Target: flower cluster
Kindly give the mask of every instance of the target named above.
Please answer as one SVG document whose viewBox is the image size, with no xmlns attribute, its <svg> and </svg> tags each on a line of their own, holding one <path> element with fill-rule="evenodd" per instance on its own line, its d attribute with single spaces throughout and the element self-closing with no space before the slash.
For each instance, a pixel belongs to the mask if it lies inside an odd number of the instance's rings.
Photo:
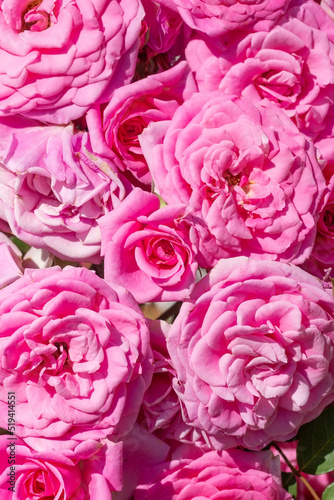
<svg viewBox="0 0 334 500">
<path fill-rule="evenodd" d="M 334 402 L 334 265 L 334 9 L 333 1 L 297 0 L 0 0 L 0 325 L 0 498 L 23 500 L 42 498 L 61 500 L 184 500 L 196 498 L 291 500 L 293 493 L 282 480 L 279 446 L 292 456 L 291 442 L 303 426 L 324 415 Z M 303 500 L 312 490 L 303 471 L 297 495 Z M 329 467 L 321 482 L 321 495 L 332 475 Z"/>
</svg>

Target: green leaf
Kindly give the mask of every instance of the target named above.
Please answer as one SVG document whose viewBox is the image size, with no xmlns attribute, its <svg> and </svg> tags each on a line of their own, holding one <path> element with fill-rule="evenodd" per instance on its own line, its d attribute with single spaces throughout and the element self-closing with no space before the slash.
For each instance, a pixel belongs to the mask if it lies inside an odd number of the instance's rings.
<svg viewBox="0 0 334 500">
<path fill-rule="evenodd" d="M 26 243 L 22 241 L 18 238 L 15 236 L 11 236 L 10 238 L 12 241 L 19 249 L 22 253 L 23 255 L 28 252 L 28 250 L 32 247 Z"/>
<path fill-rule="evenodd" d="M 297 496 L 297 483 L 295 475 L 291 472 L 291 473 L 286 472 L 282 472 L 282 485 L 296 500 Z"/>
<path fill-rule="evenodd" d="M 317 475 L 326 473 L 334 470 L 334 407 L 327 407 L 318 418 L 301 427 L 297 437 L 299 439 L 297 447 L 297 460 L 300 470 L 308 474 L 313 474 Z"/>
<path fill-rule="evenodd" d="M 328 486 L 323 493 L 322 498 L 322 500 L 333 500 L 334 498 L 334 484 L 332 484 Z"/>
</svg>

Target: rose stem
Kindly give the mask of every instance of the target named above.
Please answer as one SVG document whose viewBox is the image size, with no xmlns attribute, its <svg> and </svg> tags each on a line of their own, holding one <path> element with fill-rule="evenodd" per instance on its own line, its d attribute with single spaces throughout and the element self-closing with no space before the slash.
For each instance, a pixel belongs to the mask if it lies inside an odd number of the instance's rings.
<svg viewBox="0 0 334 500">
<path fill-rule="evenodd" d="M 320 498 L 304 476 L 302 476 L 301 472 L 292 465 L 292 464 L 280 448 L 276 443 L 272 443 L 272 444 L 280 454 L 283 458 L 294 474 L 296 476 L 302 481 L 311 494 L 315 500 L 321 500 Z"/>
</svg>

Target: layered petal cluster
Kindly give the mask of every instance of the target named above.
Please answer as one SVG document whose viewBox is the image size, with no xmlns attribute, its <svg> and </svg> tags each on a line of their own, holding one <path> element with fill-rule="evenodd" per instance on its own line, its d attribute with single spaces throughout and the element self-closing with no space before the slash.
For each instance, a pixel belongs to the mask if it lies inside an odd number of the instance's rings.
<svg viewBox="0 0 334 500">
<path fill-rule="evenodd" d="M 174 381 L 174 388 L 180 398 L 185 422 L 201 430 L 210 445 L 218 449 L 233 447 L 240 445 L 250 449 L 262 449 L 272 441 L 286 441 L 295 435 L 301 425 L 317 417 L 326 406 L 334 401 L 334 364 L 333 355 L 334 299 L 323 288 L 320 281 L 295 266 L 274 262 L 265 262 L 239 257 L 221 261 L 211 272 L 196 285 L 191 300 L 183 304 L 179 314 L 168 335 L 167 345 L 177 376 Z"/>
<path fill-rule="evenodd" d="M 263 29 L 269 29 L 274 23 L 284 12 L 289 4 L 290 0 L 249 0 L 242 2 L 235 0 L 173 0 L 167 3 L 166 0 L 159 0 L 161 3 L 174 4 L 186 24 L 195 30 L 201 31 L 211 36 L 216 36 L 224 34 L 232 30 L 242 29 L 251 26 L 256 30 L 259 26 Z"/>
<path fill-rule="evenodd" d="M 94 150 L 111 159 L 117 166 L 119 170 L 132 174 L 134 178 L 145 184 L 150 184 L 152 180 L 146 161 L 142 153 L 138 137 L 150 123 L 171 119 L 177 108 L 197 90 L 197 86 L 186 62 L 182 61 L 174 67 L 164 72 L 152 75 L 128 85 L 116 89 L 103 114 L 103 121 L 100 140 L 94 142 Z M 89 113 L 87 124 L 93 126 L 92 120 Z"/>
<path fill-rule="evenodd" d="M 49 439 L 54 443 L 58 439 L 66 441 L 68 447 L 71 439 L 79 441 L 112 435 L 115 439 L 132 429 L 142 402 L 143 395 L 151 380 L 152 372 L 148 325 L 133 297 L 125 289 L 112 288 L 92 272 L 84 268 L 67 267 L 63 270 L 54 267 L 46 270 L 26 270 L 23 277 L 0 291 L 0 378 L 1 382 L 0 391 L 1 427 L 6 429 L 7 401 L 7 392 L 16 392 L 15 422 L 17 435 L 26 439 L 35 447 L 36 438 L 44 437 L 43 444 Z"/>
<path fill-rule="evenodd" d="M 268 99 L 284 110 L 304 133 L 314 139 L 325 126 L 328 113 L 333 104 L 334 76 L 334 32 L 332 22 L 315 1 L 299 2 L 287 11 L 286 15 L 274 29 L 269 32 L 252 33 L 232 44 L 228 51 L 219 55 L 226 61 L 222 66 L 230 65 L 230 68 L 224 76 L 219 87 L 228 93 L 247 95 L 251 99 Z"/>
<path fill-rule="evenodd" d="M 189 295 L 195 283 L 198 264 L 195 258 L 196 251 L 193 247 L 189 238 L 189 223 L 186 217 L 186 207 L 182 204 L 160 207 L 160 201 L 157 196 L 136 188 L 128 196 L 117 208 L 99 220 L 102 242 L 101 251 L 105 258 L 105 280 L 109 283 L 115 283 L 123 286 L 132 293 L 136 300 L 141 303 L 155 300 L 166 301 L 182 300 Z"/>
<path fill-rule="evenodd" d="M 97 222 L 99 218 L 119 204 L 126 195 L 127 191 L 119 175 L 115 173 L 114 167 L 93 153 L 87 132 L 76 130 L 72 124 L 65 126 L 45 126 L 36 121 L 23 118 L 9 117 L 0 120 L 0 218 L 8 223 L 8 230 L 27 243 L 38 248 L 43 248 L 63 259 L 78 261 L 99 262 L 101 238 Z"/>
<path fill-rule="evenodd" d="M 220 452 L 212 451 L 206 453 L 194 460 L 185 458 L 167 463 L 151 468 L 150 473 L 146 475 L 138 486 L 135 495 L 134 500 L 173 500 L 212 499 L 245 500 L 250 498 L 258 500 L 292 500 L 291 495 L 281 487 L 279 457 L 273 458 L 271 452 L 246 452 L 239 450 L 232 450 Z"/>
<path fill-rule="evenodd" d="M 0 482 L 1 496 L 3 500 L 33 500 L 40 498 L 75 500 L 82 500 L 88 498 L 92 500 L 98 500 L 102 493 L 105 500 L 111 500 L 113 491 L 119 491 L 122 487 L 122 443 L 113 443 L 107 440 L 100 442 L 88 440 L 76 446 L 74 450 L 65 449 L 60 452 L 52 450 L 35 451 L 15 436 L 0 435 Z"/>
<path fill-rule="evenodd" d="M 0 5 L 0 29 L 2 34 L 0 44 L 0 116 L 11 114 L 22 114 L 48 122 L 61 124 L 80 117 L 96 102 L 106 102 L 114 88 L 131 80 L 134 73 L 138 48 L 138 37 L 141 22 L 144 12 L 138 0 L 103 0 L 99 2 L 95 0 L 61 0 L 24 2 L 17 0 L 1 0 Z"/>
<path fill-rule="evenodd" d="M 320 278 L 324 278 L 327 269 L 330 274 L 334 267 L 334 176 L 330 183 L 328 194 L 322 210 L 319 217 L 317 228 L 317 233 L 315 243 L 310 260 L 306 261 L 305 268 Z"/>
<path fill-rule="evenodd" d="M 260 259 L 278 260 L 300 264 L 310 255 L 314 243 L 319 209 L 326 184 L 321 168 L 323 163 L 319 161 L 314 147 L 297 128 L 282 110 L 270 104 L 264 107 L 252 103 L 249 99 L 230 96 L 219 92 L 201 92 L 194 95 L 178 108 L 171 121 L 151 125 L 142 133 L 140 141 L 159 193 L 167 203 L 185 203 L 193 209 L 194 213 L 204 220 L 213 236 L 218 247 L 216 258 L 224 258 L 237 255 L 253 256 Z"/>
<path fill-rule="evenodd" d="M 169 429 L 171 423 L 180 412 L 180 402 L 173 388 L 172 380 L 176 374 L 170 363 L 169 356 L 166 345 L 166 338 L 170 325 L 161 321 L 150 321 L 150 341 L 154 359 L 154 370 L 151 384 L 144 395 L 142 409 L 148 430 L 154 432 L 159 429 Z"/>
</svg>

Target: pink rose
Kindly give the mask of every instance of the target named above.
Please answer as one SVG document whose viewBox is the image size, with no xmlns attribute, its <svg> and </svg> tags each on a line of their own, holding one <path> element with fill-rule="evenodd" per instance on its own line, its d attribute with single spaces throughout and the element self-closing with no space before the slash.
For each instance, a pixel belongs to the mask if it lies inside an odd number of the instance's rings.
<svg viewBox="0 0 334 500">
<path fill-rule="evenodd" d="M 305 269 L 321 278 L 325 275 L 327 269 L 332 268 L 330 273 L 333 277 L 334 269 L 334 176 L 330 184 L 330 188 L 318 220 L 316 238 L 313 250 L 309 261 L 305 261 Z"/>
<path fill-rule="evenodd" d="M 169 5 L 160 4 L 154 0 L 142 0 L 142 3 L 145 10 L 145 20 L 149 28 L 149 34 L 147 42 L 148 46 L 156 53 L 165 53 L 171 48 L 180 32 L 183 21 L 176 9 L 172 9 Z"/>
<path fill-rule="evenodd" d="M 112 160 L 125 175 L 131 174 L 142 183 L 151 184 L 152 178 L 141 150 L 138 137 L 150 123 L 171 119 L 178 107 L 198 89 L 187 64 L 184 60 L 174 67 L 164 72 L 152 75 L 128 85 L 120 87 L 115 91 L 108 105 L 103 113 L 103 132 L 101 128 L 99 118 L 93 110 L 88 115 L 88 127 L 95 132 L 92 139 L 95 151 Z"/>
<path fill-rule="evenodd" d="M 263 259 L 278 260 L 300 264 L 309 256 L 315 241 L 318 212 L 325 187 L 325 181 L 315 149 L 282 110 L 273 105 L 265 106 L 255 105 L 248 99 L 229 96 L 219 92 L 202 92 L 194 95 L 179 107 L 170 121 L 150 125 L 141 136 L 140 141 L 159 193 L 167 203 L 183 203 L 191 207 L 196 215 L 204 220 L 213 236 L 217 247 L 216 258 L 224 258 L 240 254 Z"/>
<path fill-rule="evenodd" d="M 7 222 L 11 230 L 18 238 L 35 247 L 48 250 L 62 259 L 97 263 L 101 260 L 100 253 L 100 233 L 97 222 L 100 217 L 117 206 L 126 195 L 126 189 L 120 177 L 116 174 L 113 166 L 103 160 L 92 151 L 89 134 L 75 129 L 72 124 L 65 127 L 55 126 L 43 126 L 37 121 L 14 117 L 0 119 L 0 217 Z"/>
<path fill-rule="evenodd" d="M 334 362 L 333 355 L 334 299 L 324 289 L 317 279 L 295 266 L 269 261 L 258 261 L 244 257 L 221 260 L 211 272 L 196 285 L 190 300 L 184 303 L 168 335 L 167 345 L 177 376 L 174 381 L 174 388 L 180 399 L 185 422 L 197 428 L 211 445 L 218 449 L 241 446 L 251 449 L 262 449 L 272 441 L 285 441 L 295 436 L 301 425 L 317 417 L 327 405 L 334 401 Z"/>
<path fill-rule="evenodd" d="M 279 458 L 274 458 L 270 451 L 260 452 L 247 452 L 235 449 L 221 452 L 212 451 L 204 454 L 195 460 L 185 458 L 167 463 L 151 468 L 136 489 L 134 500 L 172 500 L 215 499 L 242 500 L 246 499 L 267 500 L 288 500 L 292 499 L 291 495 L 283 489 L 281 484 Z"/>
<path fill-rule="evenodd" d="M 154 361 L 154 370 L 151 384 L 144 395 L 142 409 L 147 427 L 150 432 L 154 432 L 158 429 L 168 429 L 175 416 L 180 413 L 180 402 L 173 388 L 172 381 L 176 374 L 170 363 L 169 355 L 167 349 L 166 342 L 166 338 L 170 325 L 161 321 L 150 321 L 150 340 Z"/>
<path fill-rule="evenodd" d="M 146 429 L 136 423 L 130 433 L 123 437 L 123 486 L 122 490 L 113 495 L 113 500 L 133 500 L 133 496 L 140 477 L 144 470 L 160 463 L 166 460 L 170 449 L 167 443 L 162 441 Z"/>
<path fill-rule="evenodd" d="M 245 95 L 254 100 L 268 99 L 284 110 L 295 122 L 300 130 L 313 138 L 325 127 L 327 115 L 333 103 L 334 77 L 334 52 L 333 23 L 317 3 L 313 1 L 299 2 L 289 10 L 274 29 L 269 32 L 252 33 L 231 46 L 228 51 L 221 53 L 219 59 L 225 59 L 226 63 L 221 63 L 224 70 L 227 62 L 231 68 L 224 75 L 219 87 L 228 94 Z"/>
<path fill-rule="evenodd" d="M 68 2 L 40 0 L 36 2 L 26 3 L 15 0 L 2 0 L 0 8 L 0 28 L 2 35 L 0 43 L 0 116 L 11 114 L 22 114 L 48 122 L 61 124 L 80 117 L 96 102 L 107 102 L 113 89 L 130 81 L 134 73 L 138 48 L 138 36 L 144 12 L 138 0 L 114 0 L 98 2 L 89 0 Z"/>
<path fill-rule="evenodd" d="M 0 479 L 1 499 L 6 500 L 34 500 L 38 498 L 77 500 L 83 500 L 87 498 L 91 500 L 99 500 L 103 494 L 103 500 L 111 500 L 113 491 L 119 491 L 122 487 L 122 443 L 113 443 L 107 440 L 102 443 L 88 440 L 80 444 L 73 450 L 63 450 L 59 452 L 51 450 L 43 451 L 35 451 L 15 436 L 0 435 Z"/>
<path fill-rule="evenodd" d="M 20 251 L 8 237 L 4 234 L 0 232 L 0 288 L 2 288 L 13 282 L 23 275 L 22 271 L 21 259 L 22 255 Z"/>
<path fill-rule="evenodd" d="M 179 204 L 160 208 L 160 202 L 157 196 L 135 188 L 126 199 L 112 212 L 99 220 L 102 240 L 101 252 L 105 259 L 105 280 L 109 283 L 115 283 L 123 286 L 132 293 L 136 300 L 141 303 L 149 301 L 168 301 L 181 300 L 188 296 L 195 283 L 198 265 L 195 259 L 196 249 L 193 248 L 189 238 L 189 224 L 184 206 Z"/>
<path fill-rule="evenodd" d="M 147 323 L 133 297 L 125 289 L 112 288 L 92 272 L 84 268 L 67 267 L 63 270 L 56 267 L 44 270 L 26 270 L 23 277 L 0 291 L 0 414 L 0 427 L 6 427 L 7 403 L 7 392 L 16 392 L 16 433 L 35 448 L 42 436 L 44 445 L 50 439 L 49 447 L 63 447 L 62 440 L 66 442 L 67 448 L 72 443 L 111 435 L 116 438 L 130 431 L 137 417 L 144 393 L 150 383 L 152 374 L 152 362 Z"/>
<path fill-rule="evenodd" d="M 269 30 L 277 19 L 284 13 L 289 4 L 290 0 L 249 0 L 245 2 L 222 0 L 175 0 L 169 1 L 163 0 L 159 0 L 160 3 L 169 5 L 174 3 L 185 23 L 192 28 L 213 37 L 225 34 L 230 31 L 242 29 L 246 27 L 251 27 L 256 30 L 261 29 Z"/>
</svg>

